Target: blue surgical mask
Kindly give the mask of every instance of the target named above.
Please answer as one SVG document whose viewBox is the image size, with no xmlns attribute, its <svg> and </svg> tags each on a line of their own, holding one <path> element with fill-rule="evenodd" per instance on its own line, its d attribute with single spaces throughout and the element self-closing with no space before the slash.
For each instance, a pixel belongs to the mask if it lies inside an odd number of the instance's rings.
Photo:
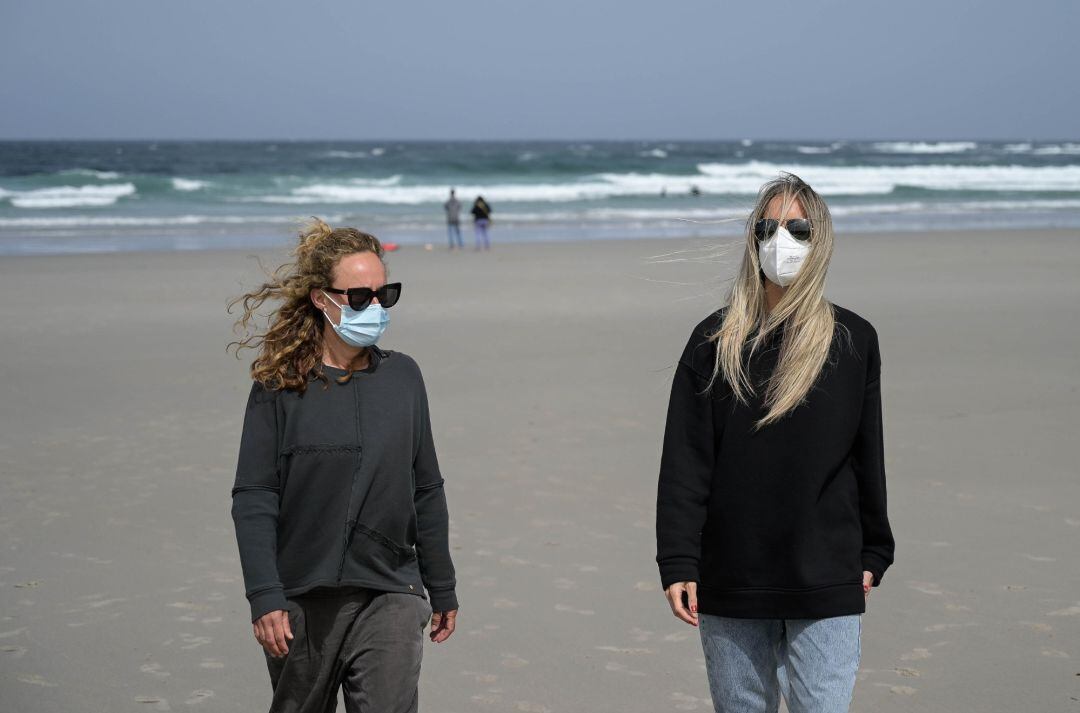
<svg viewBox="0 0 1080 713">
<path fill-rule="evenodd" d="M 340 305 L 341 314 L 340 323 L 335 325 L 324 309 L 324 315 L 340 338 L 351 346 L 360 348 L 374 346 L 382 335 L 389 321 L 389 312 L 379 304 L 373 302 L 361 311 L 356 311 L 348 305 Z M 329 300 L 329 296 L 323 291 L 324 296 Z"/>
</svg>

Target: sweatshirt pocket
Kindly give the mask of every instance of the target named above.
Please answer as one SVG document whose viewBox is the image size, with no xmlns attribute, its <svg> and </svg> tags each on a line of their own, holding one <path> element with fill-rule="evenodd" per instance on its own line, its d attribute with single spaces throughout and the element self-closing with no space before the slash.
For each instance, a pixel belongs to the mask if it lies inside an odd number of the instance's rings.
<svg viewBox="0 0 1080 713">
<path fill-rule="evenodd" d="M 394 561 L 396 566 L 400 566 L 416 559 L 415 550 L 411 547 L 407 547 L 397 543 L 387 536 L 378 531 L 357 522 L 356 528 L 356 534 L 363 536 L 381 546 Z"/>
<path fill-rule="evenodd" d="M 346 580 L 353 580 L 365 582 L 377 582 L 382 587 L 392 590 L 411 592 L 421 592 L 422 587 L 416 553 L 413 549 L 395 541 L 384 533 L 361 524 L 355 525 L 343 565 L 342 578 Z"/>
</svg>

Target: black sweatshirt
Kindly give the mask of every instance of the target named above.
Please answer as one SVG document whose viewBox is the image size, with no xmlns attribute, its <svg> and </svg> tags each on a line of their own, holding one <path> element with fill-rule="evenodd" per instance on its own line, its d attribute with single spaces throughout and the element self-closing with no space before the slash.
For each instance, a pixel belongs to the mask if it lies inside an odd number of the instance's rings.
<svg viewBox="0 0 1080 713">
<path fill-rule="evenodd" d="M 370 367 L 353 373 L 348 383 L 336 383 L 346 372 L 324 365 L 328 386 L 313 377 L 304 395 L 292 390 L 270 391 L 255 382 L 249 395 L 231 505 L 252 621 L 268 612 L 286 608 L 286 598 L 319 587 L 360 586 L 373 589 L 422 595 L 425 586 L 435 612 L 457 609 L 455 574 L 448 547 L 448 515 L 441 476 L 432 439 L 426 393 L 420 371 L 410 356 L 372 348 Z"/>
<path fill-rule="evenodd" d="M 837 327 L 827 364 L 803 404 L 779 420 L 755 432 L 754 425 L 764 414 L 764 385 L 775 368 L 782 339 L 782 327 L 749 360 L 748 369 L 756 391 L 747 404 L 737 402 L 728 383 L 719 377 L 710 392 L 704 393 L 713 370 L 717 345 L 707 339 L 722 324 L 723 309 L 695 327 L 674 374 L 662 456 L 657 501 L 657 559 L 664 588 L 675 582 L 697 581 L 699 612 L 739 618 L 819 618 L 862 613 L 866 607 L 861 583 L 864 569 L 873 574 L 875 587 L 893 560 L 894 542 L 887 516 L 878 338 L 873 326 L 850 310 L 834 306 Z"/>
</svg>

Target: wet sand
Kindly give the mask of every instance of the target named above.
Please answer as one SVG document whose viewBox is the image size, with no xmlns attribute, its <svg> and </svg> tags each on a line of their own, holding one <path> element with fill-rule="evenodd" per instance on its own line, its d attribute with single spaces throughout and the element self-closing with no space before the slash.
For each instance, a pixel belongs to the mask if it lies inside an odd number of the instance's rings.
<svg viewBox="0 0 1080 713">
<path fill-rule="evenodd" d="M 407 248 L 390 256 L 392 275 L 406 285 L 383 346 L 412 354 L 424 370 L 452 517 L 452 544 L 459 576 L 460 629 L 448 643 L 426 649 L 420 703 L 427 712 L 710 711 L 697 632 L 673 619 L 659 590 L 652 537 L 655 482 L 670 375 L 691 327 L 720 303 L 738 253 L 717 256 L 703 240 L 499 246 L 488 255 Z M 27 713 L 62 711 L 266 710 L 271 696 L 268 675 L 250 626 L 228 508 L 248 379 L 245 365 L 224 352 L 232 324 L 224 303 L 259 278 L 254 260 L 245 252 L 4 258 L 0 266 L 0 710 Z M 871 598 L 864 626 L 855 711 L 1051 711 L 1080 707 L 1080 477 L 1075 452 L 1080 396 L 1080 234 L 1066 231 L 839 236 L 828 296 L 872 321 L 881 335 L 891 519 L 898 542 L 897 562 Z"/>
</svg>

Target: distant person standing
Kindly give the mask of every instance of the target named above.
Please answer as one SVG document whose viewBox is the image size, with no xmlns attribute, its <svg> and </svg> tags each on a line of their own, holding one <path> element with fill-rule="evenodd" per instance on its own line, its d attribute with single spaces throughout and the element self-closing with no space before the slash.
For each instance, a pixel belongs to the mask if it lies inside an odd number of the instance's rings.
<svg viewBox="0 0 1080 713">
<path fill-rule="evenodd" d="M 475 249 L 480 251 L 481 247 L 486 250 L 490 250 L 490 244 L 488 234 L 488 229 L 490 225 L 490 215 L 493 211 L 482 196 L 478 196 L 474 202 L 471 210 L 474 220 L 474 227 L 476 244 Z"/>
<path fill-rule="evenodd" d="M 444 204 L 444 209 L 446 214 L 449 244 L 449 250 L 455 249 L 455 238 L 456 240 L 456 247 L 463 249 L 463 241 L 460 228 L 460 223 L 459 219 L 461 207 L 460 203 L 456 198 L 455 190 L 451 188 L 449 199 Z"/>
</svg>

